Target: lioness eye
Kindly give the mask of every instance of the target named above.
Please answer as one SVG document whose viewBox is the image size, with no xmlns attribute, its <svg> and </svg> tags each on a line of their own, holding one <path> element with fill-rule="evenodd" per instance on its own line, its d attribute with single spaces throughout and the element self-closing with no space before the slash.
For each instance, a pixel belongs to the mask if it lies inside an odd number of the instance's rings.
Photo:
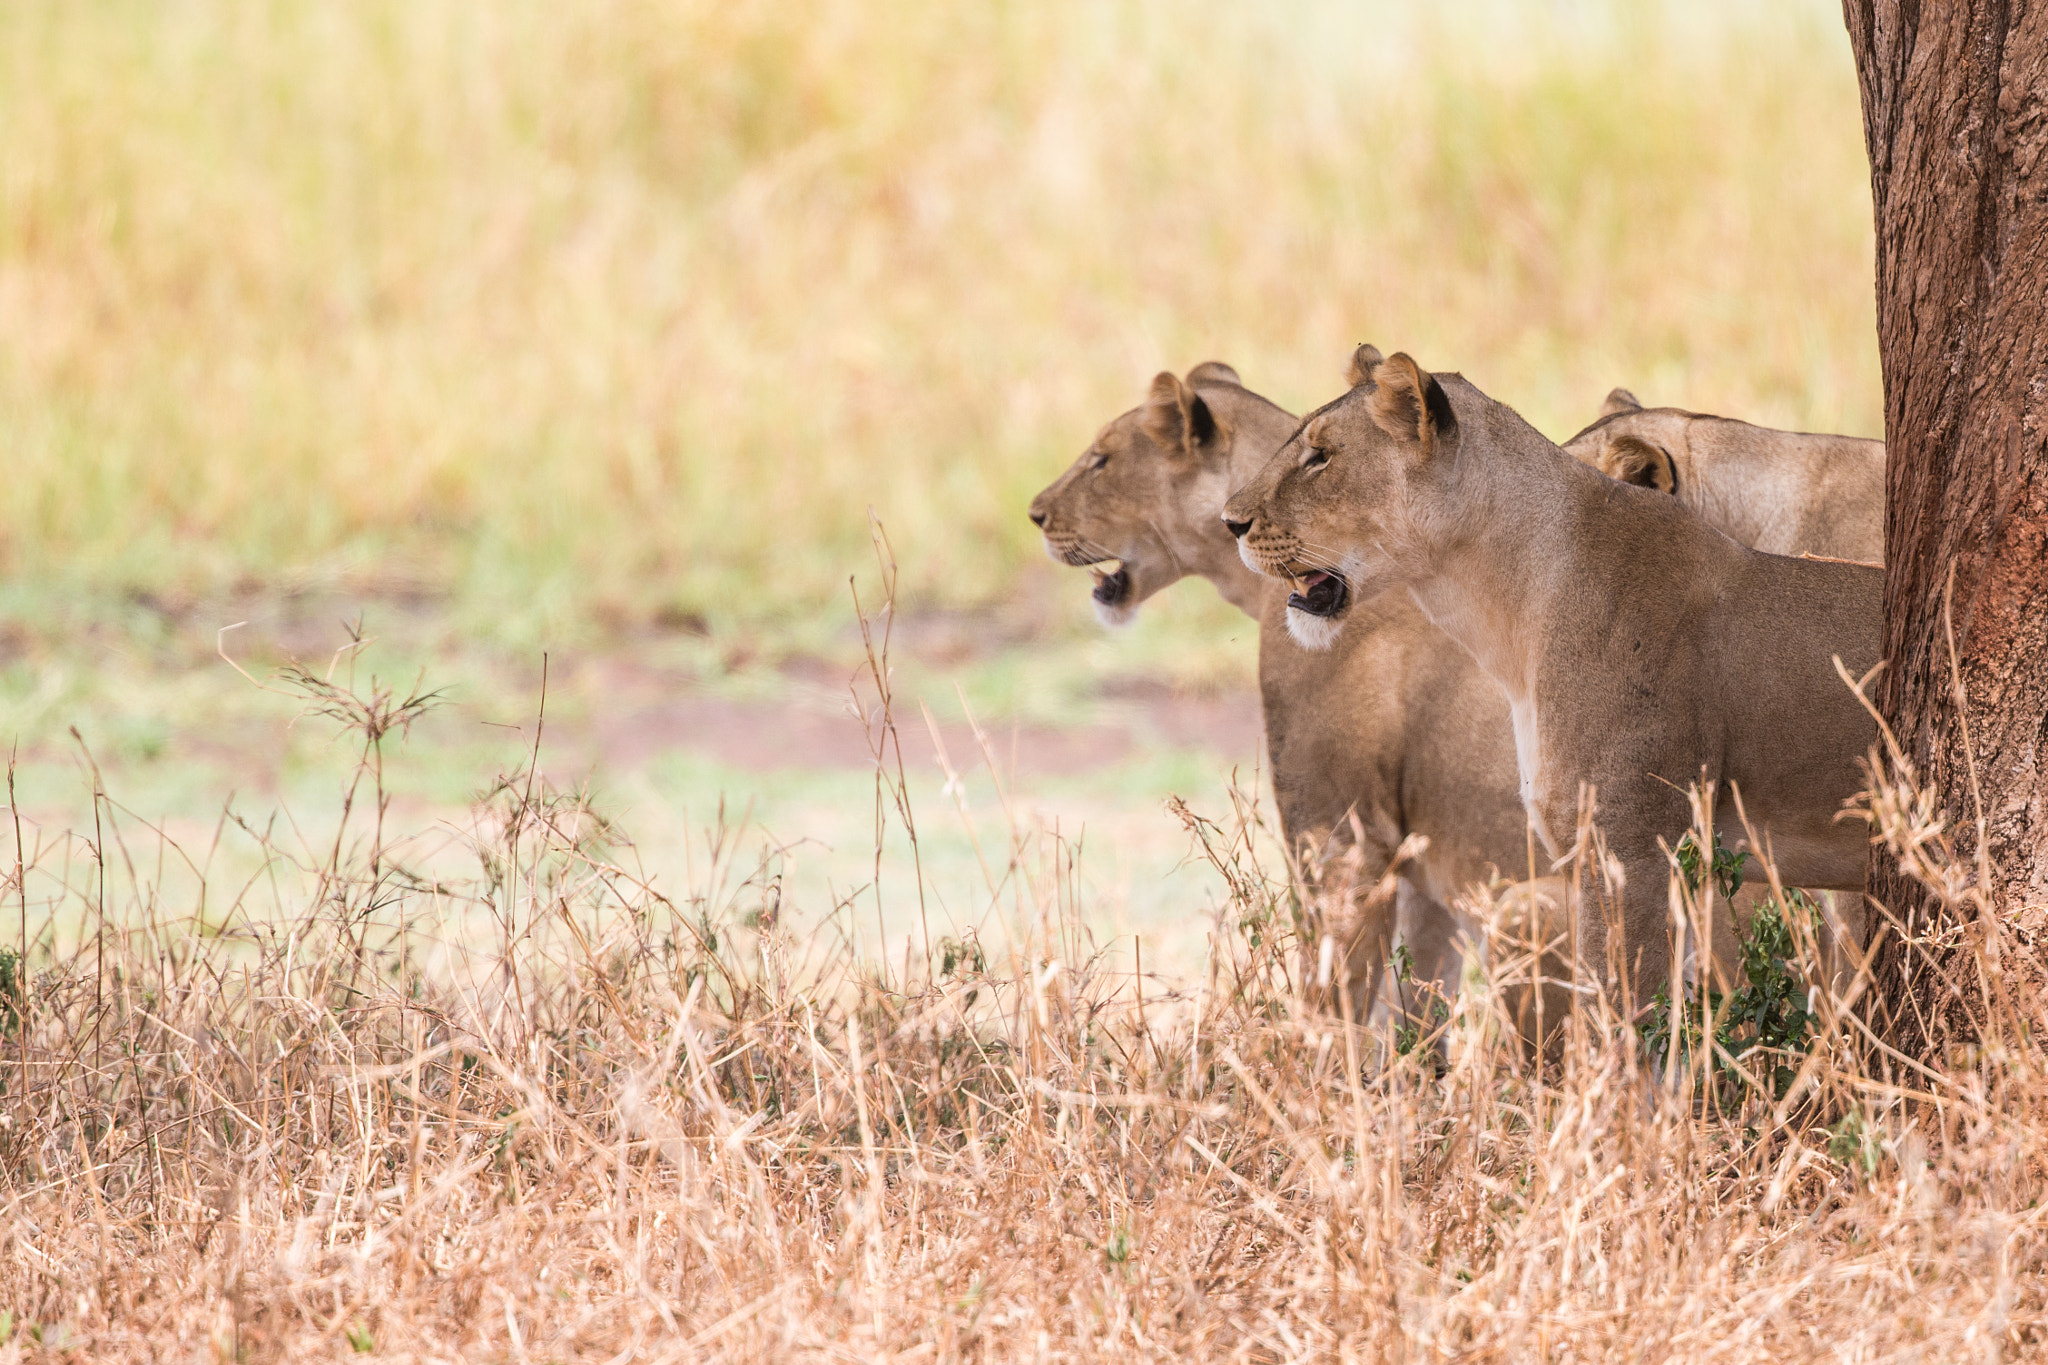
<svg viewBox="0 0 2048 1365">
<path fill-rule="evenodd" d="M 1329 462 L 1329 455 L 1327 451 L 1318 447 L 1310 447 L 1308 452 L 1302 461 L 1302 468 L 1311 470 L 1321 468 Z"/>
<path fill-rule="evenodd" d="M 1109 457 L 1106 452 L 1095 452 L 1086 467 L 1090 471 L 1102 469 L 1108 463 Z"/>
</svg>

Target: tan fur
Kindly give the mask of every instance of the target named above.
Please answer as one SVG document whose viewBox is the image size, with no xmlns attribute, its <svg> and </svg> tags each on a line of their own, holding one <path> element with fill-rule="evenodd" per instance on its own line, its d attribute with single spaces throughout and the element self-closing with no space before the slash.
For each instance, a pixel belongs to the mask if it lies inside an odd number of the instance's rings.
<svg viewBox="0 0 2048 1365">
<path fill-rule="evenodd" d="M 1783 431 L 1675 408 L 1644 409 L 1626 390 L 1615 389 L 1603 405 L 1600 419 L 1564 443 L 1566 452 L 1613 478 L 1670 493 L 1713 525 L 1747 545 L 1773 554 L 1829 556 L 1871 564 L 1882 561 L 1885 451 L 1882 442 L 1843 436 Z"/>
<path fill-rule="evenodd" d="M 1214 365 L 1196 368 L 1184 383 L 1162 374 L 1145 404 L 1109 423 L 1078 461 L 1031 503 L 1053 557 L 1070 564 L 1119 555 L 1147 596 L 1185 573 L 1200 574 L 1261 622 L 1260 678 L 1277 810 L 1291 849 L 1307 845 L 1316 861 L 1340 855 L 1352 842 L 1352 814 L 1363 859 L 1357 882 L 1374 884 L 1406 835 L 1421 833 L 1429 845 L 1410 867 L 1396 907 L 1400 931 L 1416 961 L 1418 978 L 1456 985 L 1455 922 L 1444 905 L 1494 872 L 1522 876 L 1529 862 L 1506 707 L 1466 655 L 1426 621 L 1401 591 L 1363 605 L 1334 651 L 1309 654 L 1288 638 L 1286 588 L 1248 570 L 1219 518 L 1229 487 L 1251 474 L 1294 430 L 1297 419 L 1235 383 L 1235 373 Z M 1368 1003 L 1388 948 L 1385 916 L 1343 927 L 1345 986 L 1357 1008 Z M 1223 436 L 1204 449 L 1173 438 L 1190 404 L 1182 392 L 1202 401 Z"/>
<path fill-rule="evenodd" d="M 1241 452 L 1270 453 L 1295 427 L 1296 417 L 1244 389 L 1228 366 L 1209 361 L 1190 372 L 1186 382 L 1166 371 L 1154 378 L 1146 402 L 1106 424 L 1074 464 L 1032 500 L 1029 513 L 1042 532 L 1048 554 L 1059 563 L 1082 567 L 1120 560 L 1130 585 L 1112 604 L 1098 603 L 1098 612 L 1108 624 L 1125 624 L 1148 597 L 1190 573 L 1209 579 L 1228 600 L 1256 618 L 1262 610 L 1267 585 L 1244 570 L 1215 516 L 1247 462 Z"/>
<path fill-rule="evenodd" d="M 1593 424 L 1564 444 L 1566 452 L 1617 480 L 1670 494 L 1739 541 L 1766 552 L 1859 563 L 1882 562 L 1884 451 L 1881 441 L 1784 431 L 1673 408 L 1648 409 L 1625 387 L 1609 391 Z M 1852 954 L 1843 951 L 1843 943 L 1862 944 L 1866 927 L 1861 895 L 1810 892 L 1827 907 L 1828 928 L 1823 937 L 1830 972 L 1837 976 L 1850 969 Z M 1735 909 L 1737 923 L 1743 922 L 1754 895 L 1746 891 Z M 1724 963 L 1734 946 L 1732 937 L 1716 954 Z"/>
<path fill-rule="evenodd" d="M 1639 399 L 1628 389 L 1618 386 L 1609 392 L 1602 404 L 1599 416 L 1604 417 L 1618 412 L 1640 410 L 1643 406 Z"/>
<path fill-rule="evenodd" d="M 1858 674 L 1872 666 L 1878 645 L 1880 570 L 1758 553 L 1717 532 L 1669 497 L 1598 476 L 1457 375 L 1431 376 L 1402 354 L 1375 367 L 1369 382 L 1321 409 L 1225 507 L 1248 565 L 1283 579 L 1333 567 L 1357 604 L 1404 586 L 1436 624 L 1469 651 L 1509 700 L 1524 807 L 1551 855 L 1566 855 L 1584 785 L 1596 787 L 1605 839 L 1623 868 L 1622 941 L 1612 947 L 1640 1001 L 1668 978 L 1667 867 L 1660 841 L 1675 842 L 1689 824 L 1685 786 L 1706 779 L 1723 795 L 1715 820 L 1728 847 L 1747 842 L 1728 793 L 1736 787 L 1787 883 L 1820 888 L 1861 888 L 1867 833 L 1834 817 L 1860 785 L 1857 763 L 1874 737 L 1872 722 L 1834 672 L 1835 655 Z M 1581 924 L 1579 940 L 1596 967 L 1608 961 L 1603 925 Z M 1353 604 L 1318 626 L 1348 634 Z"/>
<path fill-rule="evenodd" d="M 1355 387 L 1368 381 L 1373 371 L 1383 359 L 1381 353 L 1369 344 L 1362 343 L 1354 352 L 1347 363 L 1347 384 Z"/>
</svg>

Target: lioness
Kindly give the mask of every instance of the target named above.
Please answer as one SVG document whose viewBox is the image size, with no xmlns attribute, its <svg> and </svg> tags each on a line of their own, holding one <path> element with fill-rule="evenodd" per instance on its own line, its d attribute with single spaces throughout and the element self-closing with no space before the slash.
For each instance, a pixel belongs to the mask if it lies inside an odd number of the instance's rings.
<svg viewBox="0 0 2048 1365">
<path fill-rule="evenodd" d="M 1617 388 L 1608 395 L 1598 420 L 1562 444 L 1568 453 L 1611 477 L 1667 493 L 1739 541 L 1769 553 L 1833 557 L 1878 564 L 1883 556 L 1885 451 L 1883 442 L 1844 436 L 1783 431 L 1671 407 L 1645 408 L 1628 390 Z"/>
<path fill-rule="evenodd" d="M 1431 376 L 1404 354 L 1384 360 L 1365 346 L 1354 356 L 1354 388 L 1318 411 L 1226 505 L 1224 516 L 1248 566 L 1298 585 L 1287 611 L 1314 620 L 1300 635 L 1320 639 L 1400 585 L 1507 696 L 1524 805 L 1537 835 L 1554 858 L 1572 829 L 1583 784 L 1596 787 L 1608 846 L 1623 869 L 1619 963 L 1638 1003 L 1670 977 L 1666 862 L 1658 841 L 1677 838 L 1689 821 L 1685 787 L 1704 778 L 1723 794 L 1715 822 L 1731 848 L 1745 840 L 1729 791 L 1735 788 L 1787 883 L 1816 888 L 1861 888 L 1867 831 L 1834 818 L 1859 785 L 1857 761 L 1875 737 L 1872 722 L 1834 672 L 1836 655 L 1859 674 L 1873 665 L 1878 647 L 1880 569 L 1759 553 L 1728 538 L 1665 495 L 1599 476 L 1458 375 Z M 1578 927 L 1580 959 L 1597 971 L 1610 962 L 1604 924 L 1586 915 Z"/>
<path fill-rule="evenodd" d="M 1213 361 L 1179 377 L 1159 374 L 1145 403 L 1110 422 L 1069 469 L 1033 500 L 1029 511 L 1055 561 L 1096 570 L 1096 611 L 1110 622 L 1128 621 L 1146 598 L 1189 573 L 1208 578 L 1225 598 L 1261 621 L 1260 678 L 1276 805 L 1291 853 L 1306 844 L 1318 858 L 1349 842 L 1349 816 L 1355 811 L 1363 836 L 1363 880 L 1371 886 L 1408 833 L 1423 833 L 1429 844 L 1407 867 L 1396 916 L 1420 978 L 1455 985 L 1455 921 L 1444 907 L 1455 894 L 1499 871 L 1512 875 L 1527 867 L 1529 850 L 1505 703 L 1467 657 L 1396 591 L 1361 605 L 1343 640 L 1327 653 L 1306 653 L 1287 637 L 1287 589 L 1247 569 L 1219 516 L 1229 491 L 1254 473 L 1296 428 L 1299 419 L 1242 386 L 1234 370 Z M 1343 970 L 1355 1011 L 1368 1011 L 1388 946 L 1385 922 L 1351 925 Z"/>
</svg>

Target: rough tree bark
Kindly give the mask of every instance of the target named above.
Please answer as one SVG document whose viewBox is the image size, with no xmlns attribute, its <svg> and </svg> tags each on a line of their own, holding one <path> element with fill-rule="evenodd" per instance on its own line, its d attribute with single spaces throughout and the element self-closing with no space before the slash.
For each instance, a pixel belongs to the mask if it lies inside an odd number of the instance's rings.
<svg viewBox="0 0 2048 1365">
<path fill-rule="evenodd" d="M 1878 705 L 1942 805 L 1963 855 L 1978 856 L 1970 759 L 1981 795 L 1993 910 L 2022 946 L 2048 935 L 2048 529 L 2048 0 L 1844 0 L 1857 65 L 1875 198 L 1878 326 L 1883 369 L 1888 449 L 1884 655 L 1890 662 L 1875 691 Z M 1879 949 L 1876 998 L 1891 1003 L 1895 1045 L 1928 1057 L 1976 1028 L 1975 951 L 1965 944 L 1903 952 L 1895 933 Z M 1943 928 L 1945 915 L 1880 852 L 1867 890 L 1914 934 Z M 1942 616 L 1948 598 L 1966 709 L 1957 706 Z"/>
</svg>

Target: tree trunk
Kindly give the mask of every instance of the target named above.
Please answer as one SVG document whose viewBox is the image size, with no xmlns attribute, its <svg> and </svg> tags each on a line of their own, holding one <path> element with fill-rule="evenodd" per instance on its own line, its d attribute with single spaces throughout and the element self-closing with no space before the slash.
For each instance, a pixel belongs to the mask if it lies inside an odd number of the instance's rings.
<svg viewBox="0 0 2048 1365">
<path fill-rule="evenodd" d="M 2048 920 L 2048 448 L 2048 4 L 2041 0 L 1845 0 L 1845 17 L 1855 52 L 1872 173 L 1877 243 L 1877 305 L 1888 445 L 1884 658 L 1874 698 L 1944 813 L 1960 854 L 1974 864 L 1981 845 L 1991 878 L 1986 903 L 2013 944 L 2031 943 Z M 1880 849 L 1867 890 L 1912 937 L 1935 933 L 1934 941 L 1902 948 L 1897 925 L 1880 943 L 1875 997 L 1890 1004 L 1895 1046 L 1930 1059 L 1983 1026 L 1977 952 L 1968 933 L 1942 935 L 1968 907 L 1937 904 Z M 1953 667 L 1944 613 L 1954 629 Z"/>
</svg>

